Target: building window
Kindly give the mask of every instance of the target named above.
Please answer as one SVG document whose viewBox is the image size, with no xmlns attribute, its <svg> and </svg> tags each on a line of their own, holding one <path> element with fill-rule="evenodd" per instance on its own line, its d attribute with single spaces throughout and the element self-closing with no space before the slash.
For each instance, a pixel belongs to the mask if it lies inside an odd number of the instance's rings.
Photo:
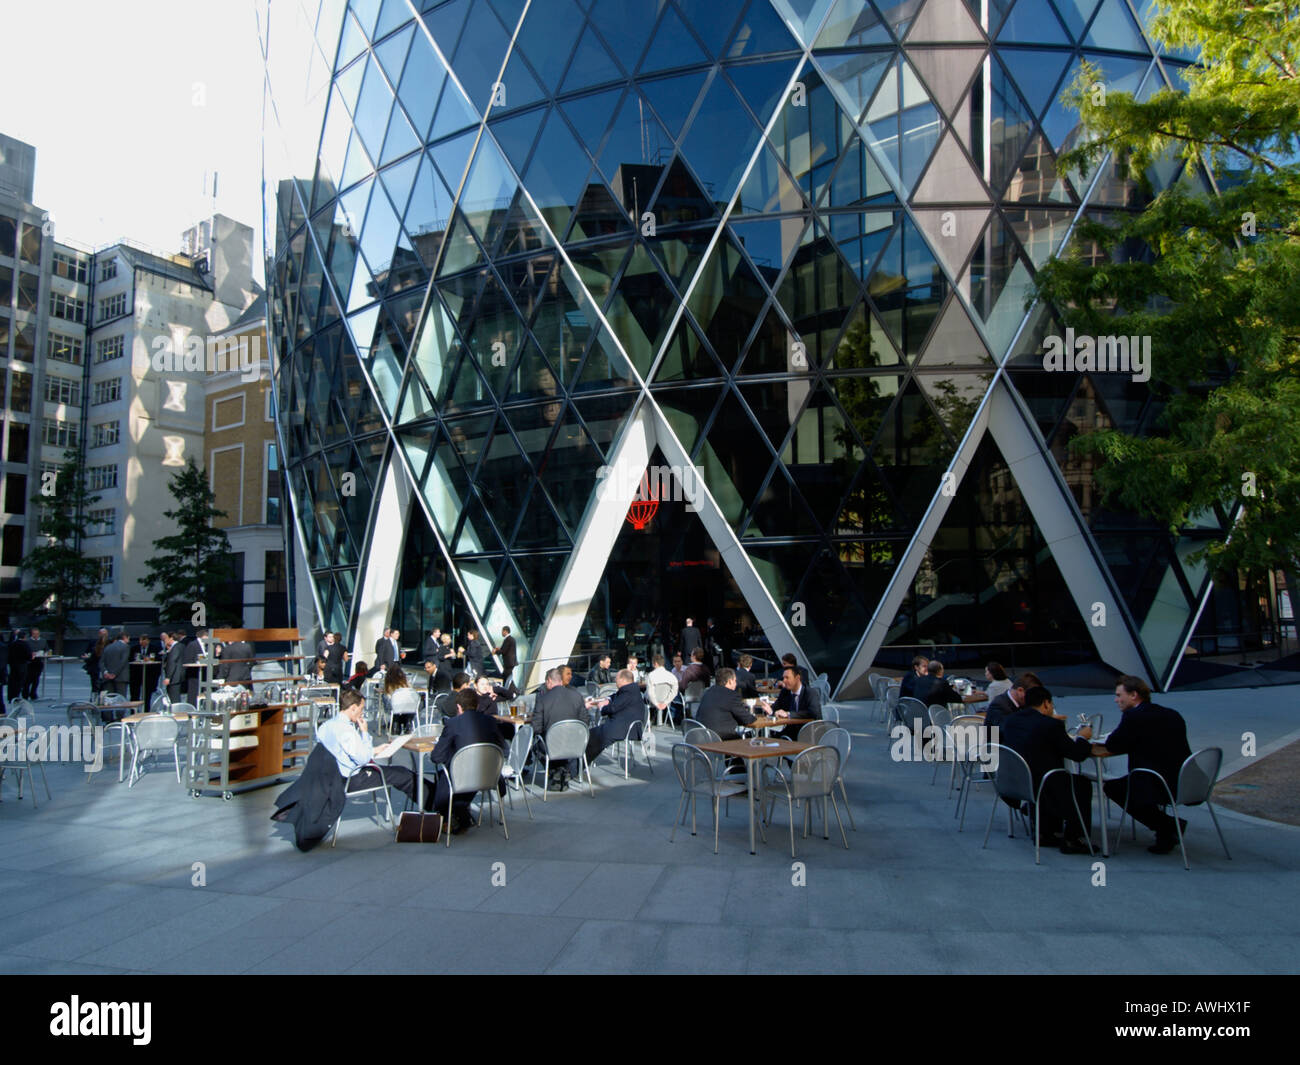
<svg viewBox="0 0 1300 1065">
<path fill-rule="evenodd" d="M 78 323 L 83 323 L 85 318 L 85 301 L 56 292 L 50 292 L 50 312 L 51 316 Z"/>
<path fill-rule="evenodd" d="M 27 362 L 34 362 L 35 348 L 35 326 L 30 324 L 19 321 L 14 323 L 13 341 L 13 358 Z"/>
<path fill-rule="evenodd" d="M 45 378 L 45 388 L 44 397 L 47 402 L 62 404 L 79 405 L 81 396 L 81 384 L 79 380 L 55 375 L 50 375 Z"/>
<path fill-rule="evenodd" d="M 27 463 L 29 459 L 29 428 L 26 424 L 11 422 L 9 428 L 8 461 L 15 463 Z"/>
<path fill-rule="evenodd" d="M 117 487 L 118 481 L 118 466 L 114 465 L 92 467 L 88 468 L 88 486 L 90 490 L 95 491 L 103 490 Z"/>
<path fill-rule="evenodd" d="M 11 258 L 15 256 L 16 246 L 17 220 L 11 217 L 0 215 L 0 254 Z"/>
<path fill-rule="evenodd" d="M 120 442 L 120 421 L 102 423 L 92 426 L 92 434 L 90 446 L 94 448 L 114 445 Z"/>
<path fill-rule="evenodd" d="M 79 437 L 78 423 L 57 419 L 43 419 L 43 442 L 47 445 L 66 448 L 73 448 L 78 445 Z"/>
<path fill-rule="evenodd" d="M 99 381 L 94 383 L 92 397 L 92 405 L 100 405 L 121 399 L 121 390 L 122 382 L 120 378 L 112 379 Z"/>
<path fill-rule="evenodd" d="M 279 469 L 277 448 L 275 442 L 268 442 L 266 458 L 266 483 L 265 524 L 279 524 L 281 520 L 281 474 Z"/>
<path fill-rule="evenodd" d="M 113 558 L 109 556 L 107 557 L 98 557 L 93 559 L 99 564 L 99 574 L 98 579 L 101 584 L 110 583 L 113 579 L 114 571 Z"/>
<path fill-rule="evenodd" d="M 6 513 L 18 515 L 26 514 L 27 493 L 27 477 L 22 474 L 9 473 L 6 478 L 4 504 Z"/>
<path fill-rule="evenodd" d="M 11 370 L 9 374 L 10 382 L 10 408 L 12 412 L 30 413 L 32 404 L 32 375 L 21 371 Z"/>
<path fill-rule="evenodd" d="M 117 259 L 111 259 L 101 264 L 99 275 L 99 281 L 103 282 L 114 279 L 117 275 Z"/>
<path fill-rule="evenodd" d="M 81 365 L 83 356 L 83 342 L 81 338 L 50 331 L 47 335 L 47 355 L 49 359 Z"/>
<path fill-rule="evenodd" d="M 122 357 L 124 353 L 124 339 L 123 335 L 119 335 L 96 341 L 95 358 L 95 363 L 101 363 Z"/>
<path fill-rule="evenodd" d="M 17 310 L 32 313 L 36 313 L 39 303 L 39 276 L 20 270 L 17 298 Z"/>
<path fill-rule="evenodd" d="M 127 293 L 120 293 L 100 301 L 97 321 L 101 323 L 125 314 L 127 309 Z"/>
<path fill-rule="evenodd" d="M 88 512 L 86 536 L 112 535 L 116 534 L 116 510 L 112 507 L 102 509 L 93 509 Z"/>
<path fill-rule="evenodd" d="M 55 251 L 52 256 L 52 270 L 55 275 L 85 285 L 88 281 L 88 261 L 82 257 Z"/>
<path fill-rule="evenodd" d="M 23 555 L 23 525 L 6 525 L 3 529 L 3 540 L 0 549 L 0 565 L 9 566 L 16 566 L 21 562 Z"/>
<path fill-rule="evenodd" d="M 12 268 L 0 266 L 0 309 L 8 310 L 12 299 L 13 287 L 13 272 Z"/>
<path fill-rule="evenodd" d="M 42 243 L 42 232 L 39 226 L 24 223 L 22 227 L 22 237 L 20 249 L 20 256 L 23 261 L 36 266 L 40 266 Z"/>
</svg>

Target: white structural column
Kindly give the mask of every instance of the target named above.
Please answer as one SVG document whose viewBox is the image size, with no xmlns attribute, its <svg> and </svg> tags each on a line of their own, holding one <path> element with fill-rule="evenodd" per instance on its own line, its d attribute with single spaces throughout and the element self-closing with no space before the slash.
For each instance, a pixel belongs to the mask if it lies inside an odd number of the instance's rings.
<svg viewBox="0 0 1300 1065">
<path fill-rule="evenodd" d="M 366 658 L 368 651 L 392 623 L 391 611 L 398 589 L 401 566 L 401 552 L 411 508 L 411 491 L 408 479 L 391 449 L 382 473 L 379 496 L 373 508 L 369 525 L 369 539 L 363 554 L 365 564 L 358 596 L 358 606 L 350 647 L 354 662 Z"/>
<path fill-rule="evenodd" d="M 531 662 L 524 671 L 526 689 L 540 683 L 545 670 L 568 661 L 595 592 L 627 515 L 630 501 L 616 486 L 638 483 L 647 468 L 655 440 L 651 419 L 643 403 L 636 411 L 622 433 L 603 480 L 611 488 L 603 490 L 593 484 L 593 499 L 587 510 L 572 550 L 558 580 L 545 620 L 534 642 Z"/>
</svg>

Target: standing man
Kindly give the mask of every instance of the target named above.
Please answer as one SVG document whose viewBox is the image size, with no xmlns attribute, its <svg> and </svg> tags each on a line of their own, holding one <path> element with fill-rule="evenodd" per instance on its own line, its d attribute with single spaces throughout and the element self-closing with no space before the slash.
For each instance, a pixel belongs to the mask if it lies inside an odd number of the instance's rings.
<svg viewBox="0 0 1300 1065">
<path fill-rule="evenodd" d="M 253 690 L 251 673 L 255 651 L 252 644 L 242 640 L 226 644 L 220 650 L 222 661 L 218 674 L 229 685 L 241 685 L 251 691 Z"/>
<path fill-rule="evenodd" d="M 481 672 L 484 655 L 484 646 L 476 630 L 470 629 L 467 635 L 465 647 L 465 660 L 464 665 L 465 671 L 472 676 L 476 676 Z"/>
<path fill-rule="evenodd" d="M 435 625 L 423 643 L 421 652 L 424 668 L 428 676 L 428 691 L 431 696 L 434 691 L 434 678 L 441 651 L 441 629 Z"/>
<path fill-rule="evenodd" d="M 685 625 L 680 634 L 679 647 L 680 652 L 685 660 L 690 660 L 694 651 L 702 649 L 702 638 L 699 630 L 695 627 L 693 618 L 687 617 L 685 621 Z"/>
<path fill-rule="evenodd" d="M 182 661 L 185 677 L 187 702 L 197 707 L 202 675 L 201 660 L 207 656 L 208 629 L 200 628 L 195 631 L 194 636 L 183 644 Z"/>
<path fill-rule="evenodd" d="M 164 632 L 162 636 L 164 651 L 162 669 L 162 681 L 166 688 L 168 699 L 173 702 L 182 702 L 185 686 L 185 670 L 183 664 L 183 646 L 174 633 Z"/>
<path fill-rule="evenodd" d="M 90 679 L 92 697 L 100 691 L 99 657 L 108 640 L 107 628 L 100 628 L 95 638 L 89 641 L 86 650 L 82 655 L 84 662 L 84 668 Z"/>
<path fill-rule="evenodd" d="M 327 632 L 325 652 L 323 656 L 326 660 L 325 679 L 327 683 L 342 684 L 344 677 L 344 667 L 346 661 L 351 655 L 345 650 L 339 633 Z"/>
<path fill-rule="evenodd" d="M 1178 777 L 1183 763 L 1191 755 L 1185 721 L 1177 711 L 1150 702 L 1150 690 L 1144 681 L 1134 675 L 1123 675 L 1117 680 L 1115 701 L 1122 714 L 1119 726 L 1106 737 L 1105 743 L 1092 746 L 1093 753 L 1103 757 L 1128 754 L 1130 775 L 1104 782 L 1103 791 L 1113 802 L 1126 807 L 1133 817 L 1155 832 L 1155 842 L 1147 849 L 1154 854 L 1167 854 L 1178 846 L 1178 832 L 1187 827 L 1181 818 L 1176 829 L 1174 817 L 1163 811 L 1169 800 L 1160 784 L 1147 774 L 1136 774 L 1131 771 L 1140 768 L 1154 770 L 1165 780 L 1171 794 L 1177 795 Z"/>
<path fill-rule="evenodd" d="M 128 675 L 130 655 L 129 636 L 122 631 L 117 638 L 104 649 L 100 662 L 104 689 L 124 696 L 128 695 Z"/>
<path fill-rule="evenodd" d="M 33 658 L 31 647 L 25 638 L 26 633 L 14 629 L 8 651 L 8 666 L 9 670 L 8 695 L 10 701 L 24 695 L 27 687 L 28 670 Z"/>
<path fill-rule="evenodd" d="M 394 645 L 391 634 L 393 630 L 385 628 L 380 638 L 376 640 L 374 649 L 375 653 L 375 666 L 386 671 L 388 666 L 396 662 L 396 656 L 394 650 Z"/>
<path fill-rule="evenodd" d="M 44 667 L 44 658 L 49 654 L 49 643 L 42 637 L 39 628 L 31 628 L 28 642 L 32 652 L 33 657 L 28 666 L 28 673 L 24 693 L 26 698 L 33 701 L 38 698 L 38 690 Z"/>
<path fill-rule="evenodd" d="M 516 643 L 509 626 L 503 626 L 501 632 L 501 643 L 493 649 L 493 654 L 499 654 L 501 658 L 504 686 L 508 691 L 514 687 L 513 673 L 517 665 Z"/>
</svg>

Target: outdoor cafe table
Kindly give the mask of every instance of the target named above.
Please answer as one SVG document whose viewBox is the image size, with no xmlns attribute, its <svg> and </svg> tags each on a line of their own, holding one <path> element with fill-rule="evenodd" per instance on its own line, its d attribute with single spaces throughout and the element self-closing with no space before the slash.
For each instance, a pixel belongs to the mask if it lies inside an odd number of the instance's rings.
<svg viewBox="0 0 1300 1065">
<path fill-rule="evenodd" d="M 411 750 L 417 754 L 417 806 L 419 811 L 424 811 L 424 783 L 423 768 L 425 755 L 436 748 L 439 739 L 433 737 L 410 737 L 401 749 Z"/>
<path fill-rule="evenodd" d="M 1096 755 L 1090 756 L 1091 768 L 1084 762 L 1078 763 L 1078 774 L 1094 782 L 1101 833 L 1102 857 L 1110 857 L 1107 816 L 1107 799 L 1104 792 L 1104 781 L 1124 776 L 1128 774 L 1127 755 L 1116 754 L 1106 758 Z M 1104 746 L 1104 738 L 1095 738 L 1090 742 Z"/>
<path fill-rule="evenodd" d="M 495 717 L 499 722 L 512 724 L 517 727 L 528 724 L 532 716 L 527 714 L 523 715 L 497 714 Z"/>
<path fill-rule="evenodd" d="M 749 812 L 749 833 L 750 853 L 755 855 L 755 803 L 758 790 L 758 763 L 764 759 L 785 757 L 795 755 L 809 748 L 811 744 L 786 740 L 771 740 L 755 741 L 744 739 L 704 743 L 696 745 L 701 751 L 731 757 L 739 757 L 745 761 L 747 773 Z"/>
<path fill-rule="evenodd" d="M 792 718 L 781 718 L 757 715 L 752 723 L 744 727 L 764 731 L 774 728 L 782 728 L 788 726 L 801 726 L 817 719 L 804 717 Z"/>
</svg>

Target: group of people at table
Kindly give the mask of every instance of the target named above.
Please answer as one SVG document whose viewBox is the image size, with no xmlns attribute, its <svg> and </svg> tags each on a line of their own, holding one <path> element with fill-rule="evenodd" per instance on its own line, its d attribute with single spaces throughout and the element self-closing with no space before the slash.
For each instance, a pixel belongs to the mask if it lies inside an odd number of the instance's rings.
<svg viewBox="0 0 1300 1065">
<path fill-rule="evenodd" d="M 918 655 L 900 685 L 900 698 L 912 697 L 927 706 L 988 701 L 987 709 L 971 711 L 982 716 L 989 743 L 999 743 L 1020 755 L 1029 767 L 1035 794 L 1049 770 L 1066 767 L 1064 761 L 1127 755 L 1130 774 L 1103 781 L 1103 794 L 1156 834 L 1150 853 L 1167 854 L 1179 845 L 1175 819 L 1162 808 L 1167 802 L 1159 783 L 1147 774 L 1133 774 L 1136 769 L 1154 769 L 1176 795 L 1179 771 L 1191 753 L 1184 718 L 1173 709 L 1153 703 L 1148 685 L 1139 677 L 1125 674 L 1117 679 L 1114 700 L 1121 713 L 1121 723 L 1099 743 L 1085 724 L 1072 736 L 1066 731 L 1066 717 L 1056 712 L 1053 696 L 1036 674 L 1028 671 L 1011 680 L 998 662 L 986 666 L 987 690 L 959 694 L 945 678 L 942 664 Z M 1064 854 L 1090 853 L 1092 782 L 1086 776 L 1057 774 L 1048 779 L 1041 800 L 1039 844 L 1058 847 Z M 925 723 L 914 718 L 912 728 L 923 728 Z M 1187 823 L 1180 819 L 1177 827 L 1185 829 Z"/>
</svg>

